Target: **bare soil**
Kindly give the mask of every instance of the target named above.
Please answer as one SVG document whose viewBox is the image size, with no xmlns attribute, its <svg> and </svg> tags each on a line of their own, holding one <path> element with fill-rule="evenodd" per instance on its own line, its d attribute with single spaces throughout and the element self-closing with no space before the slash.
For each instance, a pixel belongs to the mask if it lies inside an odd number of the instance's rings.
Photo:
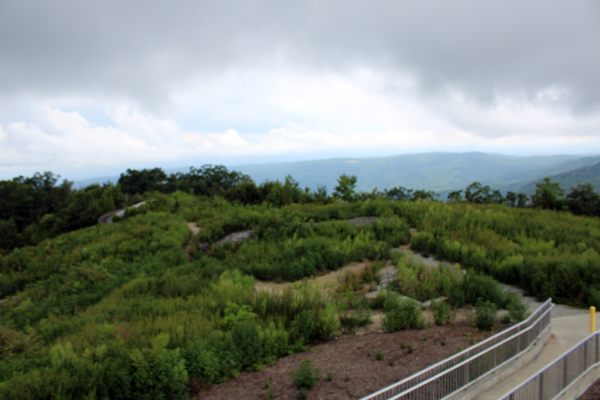
<svg viewBox="0 0 600 400">
<path fill-rule="evenodd" d="M 462 320 L 443 327 L 435 327 L 425 330 L 409 330 L 391 333 L 374 333 L 359 335 L 345 336 L 311 348 L 306 352 L 296 354 L 280 359 L 262 371 L 256 372 L 242 372 L 238 378 L 221 384 L 207 387 L 193 393 L 195 399 L 207 400 L 222 399 L 265 399 L 267 395 L 266 381 L 271 383 L 275 399 L 298 399 L 298 391 L 294 385 L 290 374 L 291 370 L 296 370 L 304 359 L 311 359 L 314 366 L 320 368 L 320 378 L 316 385 L 309 393 L 308 399 L 358 399 L 383 388 L 415 373 L 493 334 L 475 331 L 466 321 Z M 380 361 L 375 356 L 378 351 L 384 356 Z M 411 345 L 414 351 L 409 351 Z"/>
<path fill-rule="evenodd" d="M 596 400 L 600 399 L 600 380 L 598 380 L 578 399 L 581 400 Z"/>
</svg>

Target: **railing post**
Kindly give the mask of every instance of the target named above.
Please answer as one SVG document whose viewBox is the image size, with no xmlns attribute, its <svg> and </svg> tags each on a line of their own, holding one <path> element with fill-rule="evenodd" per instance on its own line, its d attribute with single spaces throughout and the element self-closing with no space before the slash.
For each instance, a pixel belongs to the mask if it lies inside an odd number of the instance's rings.
<svg viewBox="0 0 600 400">
<path fill-rule="evenodd" d="M 596 362 L 598 362 L 598 336 L 597 334 L 595 338 L 596 340 Z"/>
<path fill-rule="evenodd" d="M 544 385 L 543 387 L 544 381 L 544 374 L 542 373 L 539 377 L 539 400 L 544 400 L 543 394 L 544 390 Z"/>
<path fill-rule="evenodd" d="M 587 355 L 588 345 L 587 341 L 585 342 L 584 343 L 584 353 L 583 362 L 584 366 L 583 371 L 585 371 L 586 370 L 588 365 L 587 362 Z"/>
<path fill-rule="evenodd" d="M 494 348 L 494 354 L 493 363 L 494 369 L 497 365 L 497 348 L 498 347 Z"/>
<path fill-rule="evenodd" d="M 568 360 L 568 356 L 569 355 L 565 356 L 563 363 L 563 387 L 564 389 L 567 385 L 567 376 Z"/>
</svg>

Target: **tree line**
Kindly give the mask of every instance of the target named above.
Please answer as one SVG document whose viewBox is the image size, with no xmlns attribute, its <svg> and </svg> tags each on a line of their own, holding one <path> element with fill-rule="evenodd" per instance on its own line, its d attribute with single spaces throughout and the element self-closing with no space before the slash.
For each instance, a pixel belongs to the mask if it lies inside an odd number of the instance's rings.
<svg viewBox="0 0 600 400">
<path fill-rule="evenodd" d="M 438 201 L 439 193 L 421 189 L 415 190 L 400 186 L 380 191 L 376 188 L 369 192 L 361 192 L 356 190 L 357 176 L 341 174 L 331 195 L 322 184 L 315 190 L 300 187 L 299 183 L 289 174 L 283 182 L 267 180 L 257 185 L 249 176 L 236 171 L 230 171 L 223 165 L 205 165 L 199 168 L 191 167 L 188 173 L 179 172 L 168 175 L 160 168 L 136 170 L 132 168 L 121 174 L 117 183 L 95 184 L 79 189 L 73 189 L 73 183 L 66 180 L 59 182 L 60 177 L 51 172 L 37 173 L 30 177 L 20 176 L 11 180 L 0 181 L 0 254 L 18 247 L 37 244 L 47 238 L 96 224 L 98 217 L 107 212 L 141 201 L 145 193 L 156 192 L 168 194 L 180 191 L 198 196 L 213 197 L 217 196 L 231 202 L 238 202 L 245 205 L 267 204 L 278 207 L 293 204 L 328 204 L 336 202 L 358 202 L 379 199 L 398 201 Z M 478 182 L 473 183 L 463 190 L 451 191 L 446 201 L 479 204 L 502 204 L 512 208 L 530 207 L 566 211 L 579 215 L 600 216 L 600 195 L 595 192 L 591 184 L 578 184 L 565 198 L 563 189 L 547 177 L 543 182 L 537 184 L 536 192 L 530 197 L 522 193 L 508 192 L 504 195 L 500 192 Z"/>
</svg>

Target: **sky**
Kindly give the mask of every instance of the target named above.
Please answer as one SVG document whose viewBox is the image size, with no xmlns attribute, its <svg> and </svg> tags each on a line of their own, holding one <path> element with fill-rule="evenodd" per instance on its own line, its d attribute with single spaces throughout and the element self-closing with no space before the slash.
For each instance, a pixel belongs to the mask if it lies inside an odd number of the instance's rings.
<svg viewBox="0 0 600 400">
<path fill-rule="evenodd" d="M 72 180 L 119 173 L 128 168 L 177 167 L 208 164 L 234 165 L 344 157 L 369 157 L 435 151 L 479 151 L 520 155 L 570 154 L 600 155 L 600 3 L 596 0 L 456 0 L 452 2 L 380 0 L 278 0 L 162 1 L 0 0 L 0 180 L 50 170 Z"/>
</svg>

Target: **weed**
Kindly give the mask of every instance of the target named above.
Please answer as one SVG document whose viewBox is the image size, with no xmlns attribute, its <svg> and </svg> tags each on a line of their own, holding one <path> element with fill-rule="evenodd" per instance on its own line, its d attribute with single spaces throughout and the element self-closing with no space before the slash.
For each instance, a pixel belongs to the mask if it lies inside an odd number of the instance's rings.
<svg viewBox="0 0 600 400">
<path fill-rule="evenodd" d="M 320 368 L 314 368 L 310 359 L 305 359 L 301 364 L 298 370 L 291 370 L 291 376 L 295 385 L 299 390 L 304 389 L 308 390 L 312 389 L 318 380 L 320 372 Z"/>
<path fill-rule="evenodd" d="M 442 346 L 445 346 L 446 344 L 447 343 L 443 340 L 440 342 Z"/>
<path fill-rule="evenodd" d="M 330 372 L 331 373 L 328 373 L 326 378 L 328 382 L 329 381 L 333 381 L 333 380 L 335 376 L 334 374 Z"/>
<path fill-rule="evenodd" d="M 394 366 L 394 362 L 392 358 L 390 358 L 388 362 L 389 367 L 390 366 Z"/>
<path fill-rule="evenodd" d="M 383 321 L 383 325 L 386 330 L 390 332 L 397 331 L 403 329 L 408 329 L 413 328 L 422 329 L 424 326 L 421 313 L 415 302 L 405 299 L 401 301 L 395 296 L 389 296 L 384 305 L 385 312 L 385 316 Z"/>
<path fill-rule="evenodd" d="M 434 320 L 437 325 L 444 325 L 450 322 L 454 319 L 455 313 L 450 305 L 443 301 L 436 301 L 431 304 L 431 311 L 433 314 Z"/>
<path fill-rule="evenodd" d="M 378 360 L 382 360 L 384 356 L 382 352 L 381 351 L 377 351 L 375 354 L 375 358 Z"/>
<path fill-rule="evenodd" d="M 351 380 L 349 379 L 351 379 L 349 375 L 347 375 L 344 377 L 344 381 L 347 382 Z"/>
<path fill-rule="evenodd" d="M 527 315 L 527 311 L 528 307 L 517 295 L 513 293 L 509 293 L 507 296 L 508 303 L 506 308 L 509 312 L 510 318 L 516 323 L 523 321 Z"/>
<path fill-rule="evenodd" d="M 481 298 L 477 303 L 475 307 L 475 313 L 471 315 L 470 320 L 471 324 L 475 327 L 480 330 L 491 330 L 497 327 L 496 314 L 497 308 L 495 304 L 489 301 L 481 301 Z"/>
<path fill-rule="evenodd" d="M 272 383 L 270 379 L 271 378 L 267 378 L 263 380 L 263 388 L 268 389 L 272 387 Z"/>
<path fill-rule="evenodd" d="M 423 337 L 423 341 L 427 341 L 429 338 L 429 336 L 428 335 L 424 335 Z"/>
<path fill-rule="evenodd" d="M 306 400 L 308 397 L 308 389 L 304 387 L 299 389 L 298 398 L 298 399 L 302 400 Z"/>
<path fill-rule="evenodd" d="M 273 400 L 274 398 L 274 392 L 272 387 L 269 387 L 265 396 L 265 399 L 268 400 Z"/>
</svg>

